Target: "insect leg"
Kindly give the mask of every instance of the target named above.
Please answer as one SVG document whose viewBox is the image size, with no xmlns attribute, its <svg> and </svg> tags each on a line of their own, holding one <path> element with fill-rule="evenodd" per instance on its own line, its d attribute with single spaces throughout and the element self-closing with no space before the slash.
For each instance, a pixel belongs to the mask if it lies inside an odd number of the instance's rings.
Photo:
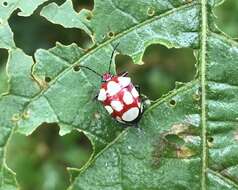
<svg viewBox="0 0 238 190">
<path fill-rule="evenodd" d="M 94 96 L 93 99 L 95 102 L 98 98 L 98 94 Z"/>
<path fill-rule="evenodd" d="M 135 85 L 136 90 L 138 91 L 139 95 L 141 95 L 141 89 L 139 85 Z"/>
<path fill-rule="evenodd" d="M 97 101 L 98 99 L 99 93 L 98 89 L 97 91 L 93 90 L 92 93 L 91 97 L 93 101 Z"/>
<path fill-rule="evenodd" d="M 119 76 L 124 77 L 126 77 L 128 74 L 128 72 L 123 72 L 119 74 Z"/>
</svg>

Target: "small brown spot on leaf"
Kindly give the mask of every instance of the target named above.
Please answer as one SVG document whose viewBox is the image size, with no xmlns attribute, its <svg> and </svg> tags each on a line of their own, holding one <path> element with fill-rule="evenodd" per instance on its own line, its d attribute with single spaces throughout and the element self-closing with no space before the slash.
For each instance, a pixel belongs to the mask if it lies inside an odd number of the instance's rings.
<svg viewBox="0 0 238 190">
<path fill-rule="evenodd" d="M 181 147 L 177 149 L 176 154 L 177 152 L 177 157 L 180 158 L 188 158 L 196 154 L 195 153 L 195 152 L 189 148 L 185 146 L 181 146 Z"/>
<path fill-rule="evenodd" d="M 154 146 L 154 150 L 153 150 L 151 155 L 152 157 L 152 165 L 156 167 L 159 167 L 160 165 L 161 160 L 163 157 L 164 151 L 165 153 L 166 146 L 164 140 L 160 138 L 158 142 L 157 142 L 152 146 Z"/>
<path fill-rule="evenodd" d="M 179 123 L 181 124 L 174 124 L 171 128 L 170 133 L 174 134 L 178 134 L 177 135 L 186 131 L 189 129 L 189 126 L 183 123 Z"/>
</svg>

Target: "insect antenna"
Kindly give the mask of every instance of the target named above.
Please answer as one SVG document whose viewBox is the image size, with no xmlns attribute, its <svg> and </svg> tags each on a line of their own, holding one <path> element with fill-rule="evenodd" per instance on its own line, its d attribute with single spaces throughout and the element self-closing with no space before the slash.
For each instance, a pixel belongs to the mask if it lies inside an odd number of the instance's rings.
<svg viewBox="0 0 238 190">
<path fill-rule="evenodd" d="M 109 75 L 110 73 L 112 62 L 113 57 L 116 50 L 120 43 L 121 42 L 118 42 L 113 49 L 113 52 L 112 52 L 109 65 L 108 71 Z"/>
<path fill-rule="evenodd" d="M 99 73 L 89 67 L 82 65 L 78 65 L 78 67 L 81 67 L 89 70 L 102 78 L 103 76 Z"/>
</svg>

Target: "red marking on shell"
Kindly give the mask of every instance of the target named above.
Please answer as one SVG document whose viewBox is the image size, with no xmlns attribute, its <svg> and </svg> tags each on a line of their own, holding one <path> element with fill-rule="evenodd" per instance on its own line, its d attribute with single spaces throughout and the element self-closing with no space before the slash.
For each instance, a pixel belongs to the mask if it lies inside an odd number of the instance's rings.
<svg viewBox="0 0 238 190">
<path fill-rule="evenodd" d="M 111 80 L 112 81 L 118 84 L 119 84 L 118 77 L 119 76 L 111 76 L 111 79 L 101 84 L 101 89 L 104 89 L 106 92 L 106 100 L 102 101 L 101 101 L 104 106 L 111 106 L 111 102 L 114 101 L 118 101 L 123 105 L 123 109 L 119 111 L 116 111 L 114 108 L 113 111 L 111 114 L 111 116 L 119 121 L 120 122 L 123 122 L 118 118 L 122 118 L 122 115 L 129 110 L 136 107 L 140 109 L 138 110 L 141 110 L 141 101 L 139 97 L 134 97 L 132 93 L 132 90 L 136 90 L 135 89 L 134 85 L 130 82 L 127 86 L 124 86 L 124 87 L 120 85 L 120 89 L 118 92 L 111 96 L 108 92 L 108 84 Z M 131 95 L 132 100 L 130 104 L 126 104 L 123 99 L 124 94 L 128 94 L 129 92 Z M 111 92 L 111 88 L 109 91 Z M 137 118 L 139 116 L 138 114 Z"/>
</svg>

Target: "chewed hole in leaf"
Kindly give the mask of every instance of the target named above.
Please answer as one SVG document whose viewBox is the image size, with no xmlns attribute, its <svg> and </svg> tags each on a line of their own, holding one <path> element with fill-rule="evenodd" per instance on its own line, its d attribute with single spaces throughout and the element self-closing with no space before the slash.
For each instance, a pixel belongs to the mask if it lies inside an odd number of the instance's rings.
<svg viewBox="0 0 238 190">
<path fill-rule="evenodd" d="M 51 78 L 47 76 L 45 78 L 45 82 L 49 83 L 51 80 Z"/>
<path fill-rule="evenodd" d="M 165 140 L 169 142 L 170 143 L 171 143 L 175 144 L 180 145 L 184 143 L 184 140 L 179 137 L 178 135 L 173 134 L 169 134 L 165 136 L 164 135 Z"/>
<path fill-rule="evenodd" d="M 8 55 L 8 53 L 6 49 L 1 49 L 0 47 L 0 82 L 1 80 L 0 85 L 0 94 L 7 91 L 7 86 L 8 86 L 7 82 L 8 78 L 6 72 L 6 66 Z"/>
<path fill-rule="evenodd" d="M 74 71 L 77 72 L 80 70 L 80 66 L 79 65 L 75 65 L 73 68 Z"/>
<path fill-rule="evenodd" d="M 89 13 L 88 14 L 86 17 L 87 20 L 91 20 L 93 16 L 91 12 Z"/>
<path fill-rule="evenodd" d="M 220 29 L 229 35 L 235 38 L 238 38 L 238 26 L 237 28 L 238 16 L 237 14 L 238 10 L 238 1 L 227 0 L 221 5 L 216 8 L 215 9 L 215 13 L 216 17 L 215 19 L 216 23 Z"/>
<path fill-rule="evenodd" d="M 16 46 L 20 48 L 29 55 L 33 55 L 36 50 L 40 48 L 47 49 L 51 48 L 55 46 L 56 42 L 59 42 L 65 45 L 69 45 L 75 43 L 80 47 L 86 49 L 90 47 L 92 43 L 91 38 L 82 30 L 74 28 L 65 28 L 60 25 L 53 24 L 35 13 L 31 16 L 27 17 L 21 17 L 14 13 L 10 18 L 9 23 L 14 33 L 14 39 Z"/>
<path fill-rule="evenodd" d="M 92 10 L 94 6 L 94 1 L 92 0 L 72 0 L 73 4 L 74 10 L 78 12 L 83 9 L 85 9 Z"/>
<path fill-rule="evenodd" d="M 7 1 L 3 1 L 2 4 L 2 6 L 7 7 L 8 6 L 8 2 Z"/>
<path fill-rule="evenodd" d="M 115 36 L 115 33 L 113 31 L 109 31 L 107 34 L 108 37 L 111 38 Z"/>
<path fill-rule="evenodd" d="M 165 158 L 176 158 L 181 159 L 188 158 L 197 154 L 197 152 L 196 148 L 191 145 L 187 144 L 184 138 L 183 137 L 176 134 L 168 133 L 167 132 L 163 134 L 153 143 L 153 148 L 152 155 L 153 165 L 158 167 L 159 165 L 160 167 L 161 161 Z"/>
<path fill-rule="evenodd" d="M 170 105 L 171 106 L 175 106 L 176 104 L 176 102 L 173 98 L 172 101 L 171 99 L 169 103 Z"/>
<path fill-rule="evenodd" d="M 163 159 L 164 158 L 177 158 L 178 156 L 178 152 L 183 145 L 184 144 L 184 140 L 177 135 L 173 134 L 162 134 L 153 144 L 153 150 L 151 156 L 152 156 L 153 164 L 154 166 L 159 167 L 161 162 Z"/>
<path fill-rule="evenodd" d="M 213 143 L 214 139 L 212 136 L 209 136 L 207 139 L 209 143 Z"/>
<path fill-rule="evenodd" d="M 196 72 L 195 64 L 196 60 L 193 54 L 193 49 L 189 48 L 185 48 L 177 49 L 173 48 L 169 49 L 164 46 L 160 45 L 152 45 L 146 48 L 143 58 L 144 65 L 133 64 L 131 57 L 124 55 L 119 54 L 116 57 L 117 74 L 128 70 L 130 76 L 133 80 L 133 82 L 141 87 L 141 92 L 151 99 L 154 100 L 160 97 L 175 88 L 175 81 L 183 82 L 187 82 L 191 81 L 194 77 Z"/>
<path fill-rule="evenodd" d="M 66 167 L 80 168 L 86 163 L 92 153 L 92 148 L 91 144 L 89 140 L 84 134 L 74 131 L 62 137 L 58 135 L 59 129 L 56 124 L 44 124 L 36 130 L 33 134 L 27 137 L 19 134 L 18 133 L 14 134 L 9 144 L 7 155 L 7 163 L 10 168 L 14 170 L 17 174 L 17 179 L 22 189 L 35 189 L 36 186 L 39 189 L 50 189 L 43 186 L 49 179 L 55 189 L 60 190 L 64 190 L 69 184 L 69 176 Z"/>
</svg>

